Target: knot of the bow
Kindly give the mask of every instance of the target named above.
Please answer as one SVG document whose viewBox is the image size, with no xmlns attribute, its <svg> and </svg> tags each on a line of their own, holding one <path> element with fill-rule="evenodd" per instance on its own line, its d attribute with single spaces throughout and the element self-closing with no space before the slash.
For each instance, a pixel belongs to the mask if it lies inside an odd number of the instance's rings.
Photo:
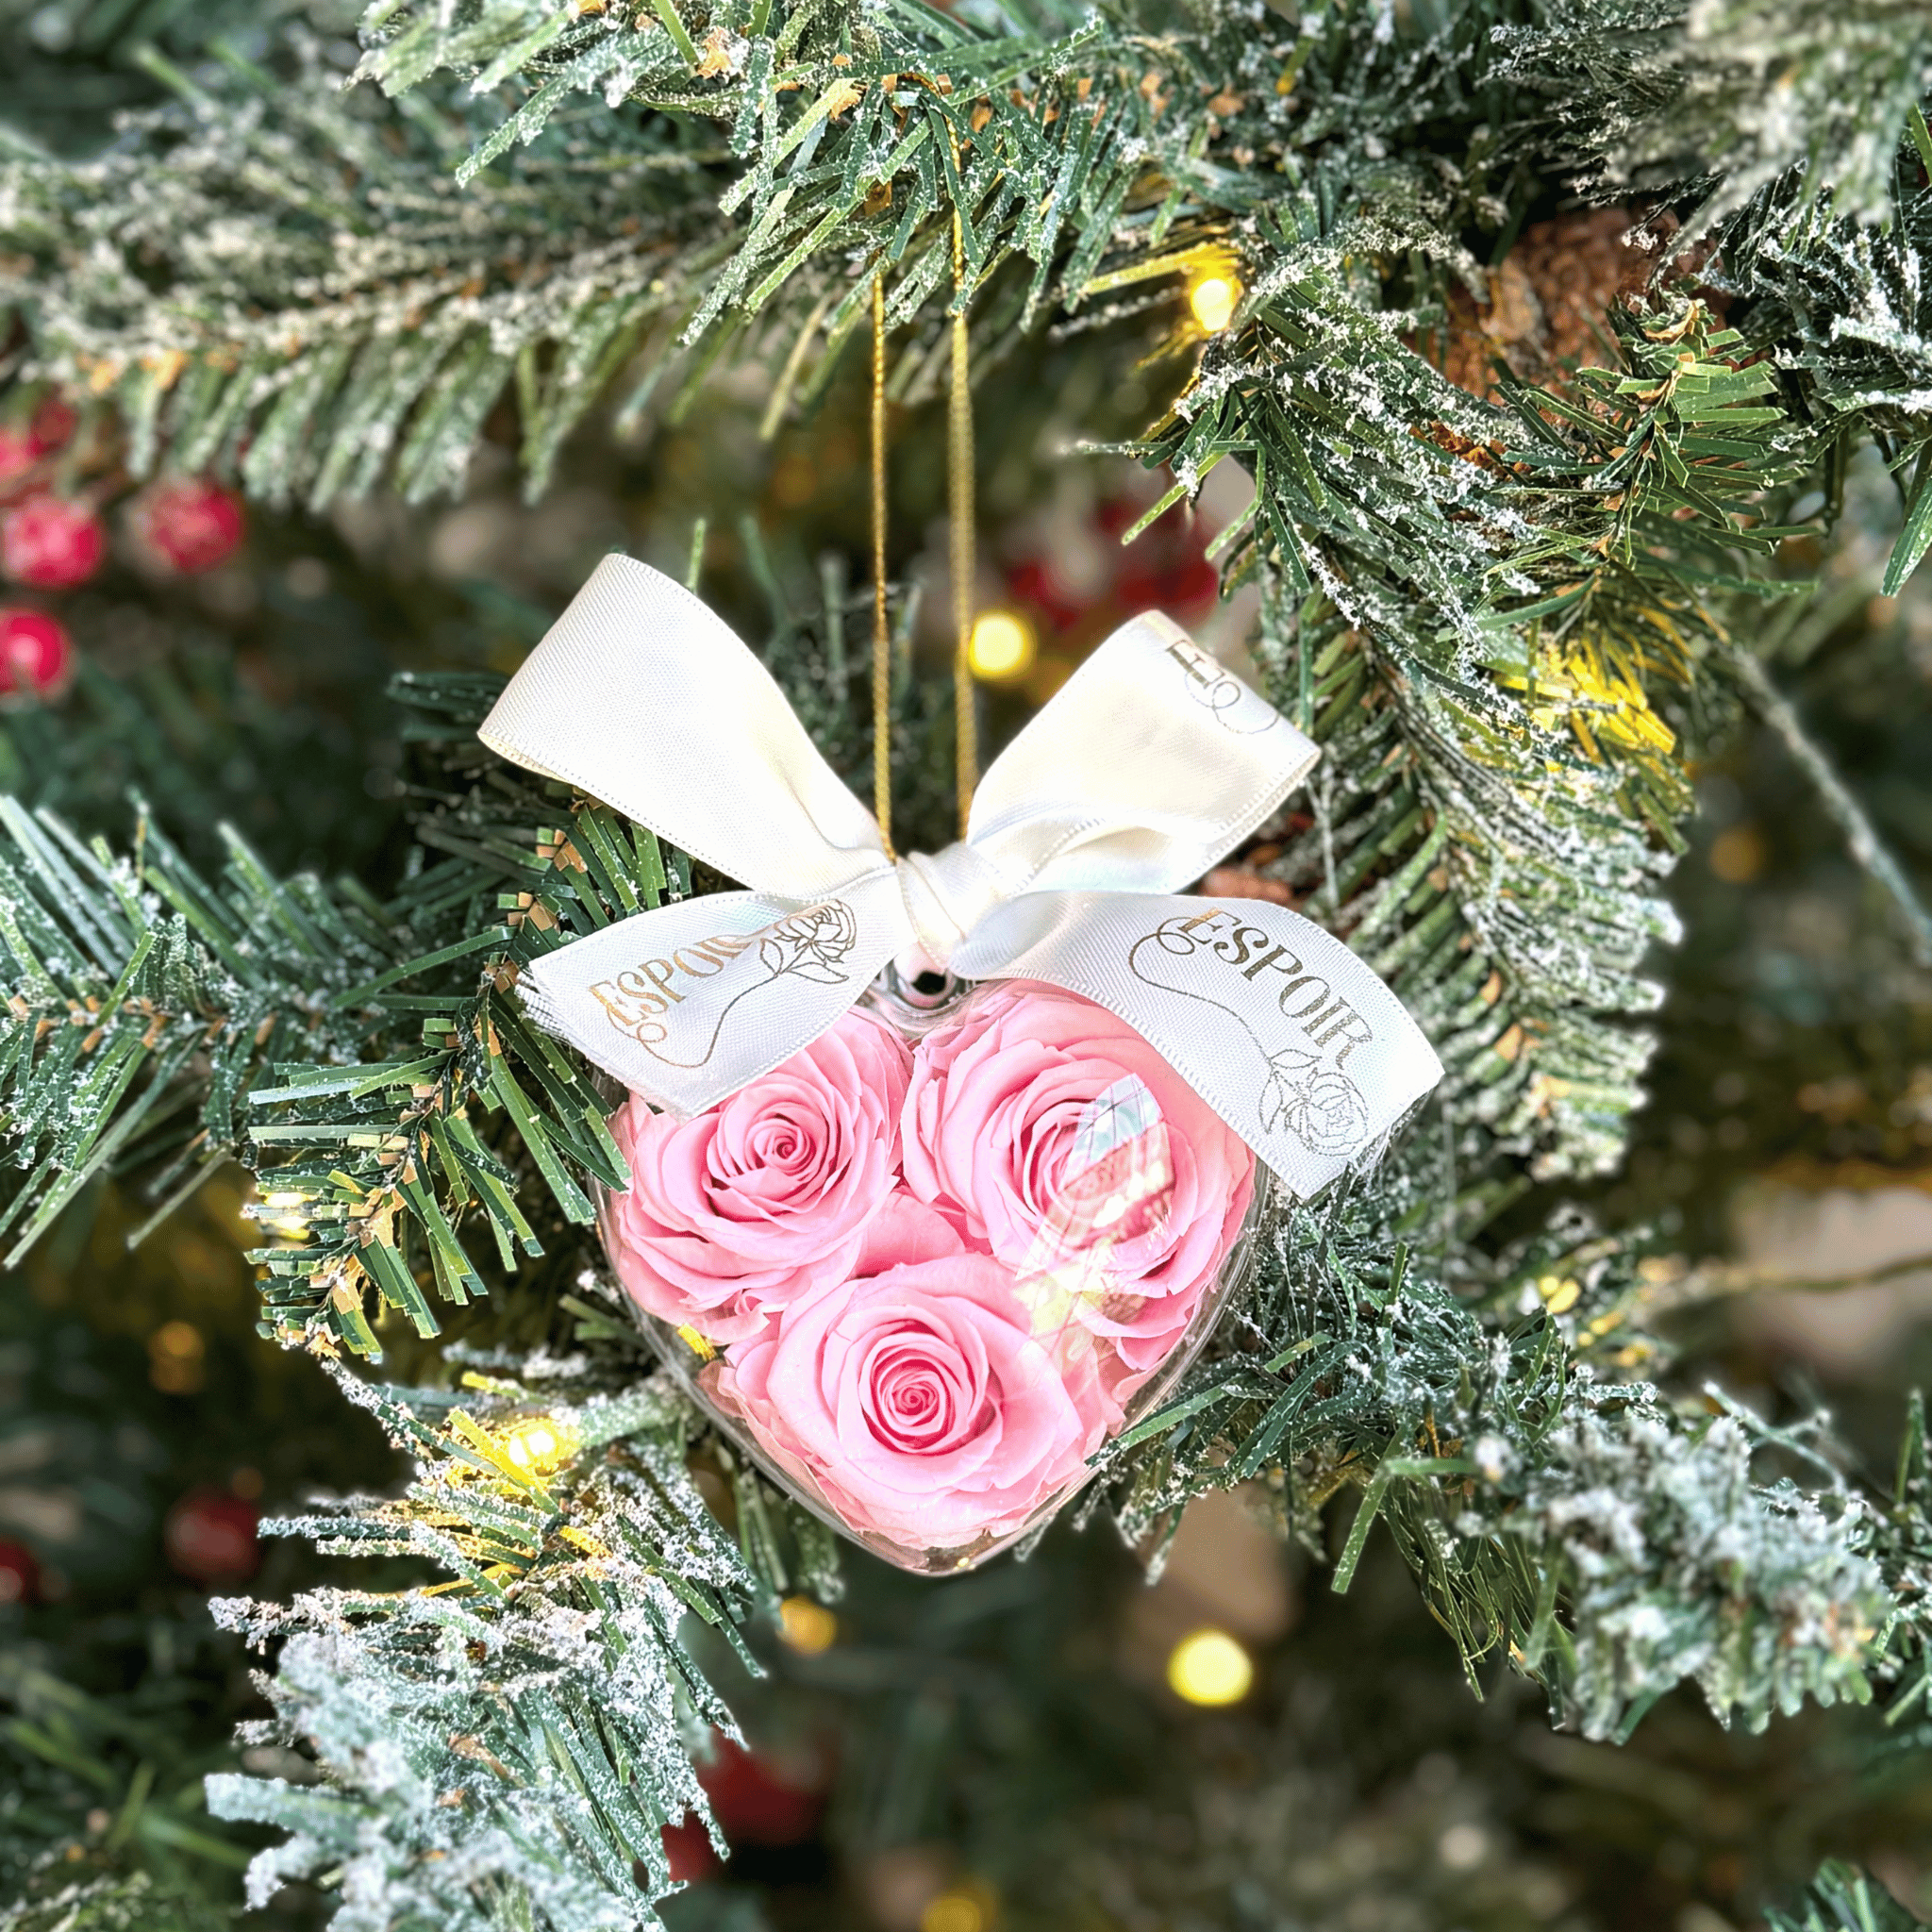
<svg viewBox="0 0 1932 1932">
<path fill-rule="evenodd" d="M 1011 895 L 1010 888 L 984 857 L 963 842 L 954 842 L 936 855 L 912 853 L 896 858 L 895 872 L 919 958 L 907 957 L 901 963 L 911 972 L 946 969 L 956 949 L 990 909 Z"/>
<path fill-rule="evenodd" d="M 688 591 L 632 558 L 608 558 L 498 699 L 481 735 L 501 755 L 614 808 L 746 890 L 684 897 L 608 924 L 527 964 L 517 988 L 530 1016 L 654 1105 L 690 1115 L 716 1106 L 824 1035 L 891 960 L 905 980 L 940 968 L 970 980 L 1031 979 L 1100 1005 L 1135 1031 L 1304 1199 L 1364 1156 L 1441 1074 L 1433 1052 L 1394 996 L 1343 943 L 1281 906 L 1175 896 L 1272 816 L 1318 755 L 1292 724 L 1158 612 L 1134 619 L 1098 647 L 988 768 L 974 791 L 970 841 L 887 861 L 878 824 L 814 745 L 766 667 Z"/>
</svg>

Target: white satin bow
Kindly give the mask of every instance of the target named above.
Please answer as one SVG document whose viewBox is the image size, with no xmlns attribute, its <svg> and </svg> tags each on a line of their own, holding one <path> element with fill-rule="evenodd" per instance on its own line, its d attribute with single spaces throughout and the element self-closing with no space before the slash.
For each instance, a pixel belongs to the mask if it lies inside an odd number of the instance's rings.
<svg viewBox="0 0 1932 1932">
<path fill-rule="evenodd" d="M 1041 979 L 1093 999 L 1139 1030 L 1294 1191 L 1307 1196 L 1374 1148 L 1441 1074 L 1436 1055 L 1390 991 L 1340 941 L 1274 904 L 1173 896 L 1269 818 L 1320 754 L 1287 720 L 1158 612 L 1136 618 L 1104 642 L 989 768 L 974 795 L 966 840 L 935 854 L 889 858 L 874 817 L 824 762 L 764 666 L 700 600 L 648 566 L 616 555 L 606 558 L 506 689 L 479 733 L 502 756 L 603 800 L 751 891 L 708 895 L 636 915 L 562 947 L 525 969 L 520 989 L 536 1020 L 654 1104 L 686 1114 L 713 1105 L 805 1046 L 836 1021 L 894 957 L 947 967 L 961 977 Z"/>
</svg>

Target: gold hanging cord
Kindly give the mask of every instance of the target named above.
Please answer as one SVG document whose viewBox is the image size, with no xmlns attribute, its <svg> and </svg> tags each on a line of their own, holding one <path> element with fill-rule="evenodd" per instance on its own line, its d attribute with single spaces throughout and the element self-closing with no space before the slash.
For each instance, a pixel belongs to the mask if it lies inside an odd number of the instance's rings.
<svg viewBox="0 0 1932 1932">
<path fill-rule="evenodd" d="M 886 334 L 883 266 L 872 283 L 872 405 L 871 411 L 872 523 L 874 579 L 874 622 L 872 673 L 874 810 L 887 858 L 895 857 L 891 839 L 891 674 L 887 576 Z"/>
<path fill-rule="evenodd" d="M 969 650 L 974 612 L 974 440 L 967 316 L 960 299 L 966 278 L 962 217 L 956 204 L 952 223 L 952 269 L 956 310 L 951 319 L 951 377 L 948 418 L 949 543 L 955 641 L 956 766 L 959 837 L 965 838 L 978 766 L 975 696 Z M 891 672 L 887 598 L 886 337 L 883 261 L 872 285 L 872 505 L 874 618 L 873 668 L 874 808 L 888 856 L 891 856 L 890 749 Z M 952 134 L 955 178 L 960 175 L 959 144 Z"/>
<path fill-rule="evenodd" d="M 974 426 L 970 385 L 968 324 L 961 295 L 965 278 L 962 216 L 956 203 L 952 229 L 952 265 L 955 298 L 952 330 L 948 453 L 949 474 L 950 557 L 955 628 L 954 682 L 956 711 L 956 759 L 959 838 L 965 838 L 977 773 L 976 706 L 969 651 L 974 612 Z M 952 138 L 956 180 L 960 175 L 958 136 Z"/>
</svg>

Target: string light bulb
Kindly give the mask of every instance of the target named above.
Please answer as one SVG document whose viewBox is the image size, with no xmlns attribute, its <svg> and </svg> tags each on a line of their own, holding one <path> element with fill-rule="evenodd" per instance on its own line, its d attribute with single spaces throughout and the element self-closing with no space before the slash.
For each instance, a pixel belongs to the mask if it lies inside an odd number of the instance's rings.
<svg viewBox="0 0 1932 1932">
<path fill-rule="evenodd" d="M 974 621 L 969 638 L 967 654 L 969 666 L 974 676 L 984 681 L 1004 682 L 1019 677 L 1033 664 L 1037 642 L 1031 626 L 1024 619 L 1010 611 L 996 609 L 981 613 Z"/>
<path fill-rule="evenodd" d="M 519 1469 L 535 1474 L 545 1474 L 558 1467 L 569 1458 L 571 1447 L 558 1428 L 546 1419 L 535 1418 L 519 1424 L 503 1441 L 504 1457 Z"/>
<path fill-rule="evenodd" d="M 1224 331 L 1232 319 L 1241 294 L 1241 285 L 1230 273 L 1217 271 L 1207 275 L 1193 282 L 1190 290 L 1189 300 L 1195 320 L 1205 333 L 1211 335 Z"/>
<path fill-rule="evenodd" d="M 1206 1707 L 1224 1707 L 1240 1702 L 1253 1686 L 1254 1667 L 1246 1649 L 1232 1636 L 1219 1628 L 1206 1627 L 1185 1636 L 1171 1652 L 1167 1668 L 1168 1684 L 1178 1696 L 1190 1703 Z"/>
<path fill-rule="evenodd" d="M 312 1197 L 302 1191 L 291 1190 L 279 1190 L 270 1192 L 242 1210 L 245 1217 L 275 1233 L 297 1240 L 305 1238 L 310 1229 L 308 1215 Z"/>
</svg>

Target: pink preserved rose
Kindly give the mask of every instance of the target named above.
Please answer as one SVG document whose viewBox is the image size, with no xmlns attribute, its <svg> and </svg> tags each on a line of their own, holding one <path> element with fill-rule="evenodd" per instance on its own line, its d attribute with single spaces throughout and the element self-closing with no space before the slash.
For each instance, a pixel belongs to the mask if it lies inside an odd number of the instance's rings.
<svg viewBox="0 0 1932 1932">
<path fill-rule="evenodd" d="M 854 1010 L 810 1045 L 705 1114 L 680 1123 L 633 1096 L 611 1124 L 634 1176 L 631 1188 L 613 1201 L 608 1219 L 613 1263 L 625 1289 L 645 1311 L 721 1343 L 754 1336 L 772 1314 L 814 1287 L 852 1276 L 868 1224 L 899 1185 L 899 1118 L 911 1056 L 894 1029 L 869 1013 Z"/>
<path fill-rule="evenodd" d="M 1166 1360 L 1214 1282 L 1246 1216 L 1254 1187 L 1254 1155 L 1144 1039 L 1106 1009 L 1076 995 L 1028 981 L 987 986 L 919 1046 L 904 1110 L 906 1182 L 966 1237 L 1032 1281 L 1055 1267 L 1069 1288 L 1069 1317 L 1112 1343 L 1116 1390 L 1124 1398 Z M 1088 1232 L 1088 1266 L 1065 1267 L 1067 1200 L 1080 1191 L 1079 1147 L 1115 1093 L 1134 1091 L 1158 1126 L 1140 1136 L 1141 1182 L 1158 1181 L 1118 1224 Z"/>
<path fill-rule="evenodd" d="M 619 1277 L 641 1308 L 683 1336 L 659 1341 L 717 1407 L 735 1419 L 766 1464 L 857 1535 L 915 1568 L 952 1567 L 1019 1535 L 1082 1479 L 1092 1457 L 1178 1351 L 1223 1276 L 1255 1194 L 1254 1156 L 1141 1038 L 1100 1006 L 1032 981 L 982 985 L 912 1049 L 876 1014 L 855 1009 L 816 1042 L 702 1116 L 679 1123 L 633 1098 L 612 1122 L 635 1179 L 606 1205 L 606 1236 Z M 786 970 L 817 971 L 820 945 L 839 940 L 808 916 L 785 930 Z"/>
<path fill-rule="evenodd" d="M 1102 1388 L 1092 1349 L 1069 1361 L 1037 1337 L 1011 1272 L 984 1252 L 970 1252 L 942 1216 L 903 1198 L 884 1222 L 868 1260 L 878 1272 L 826 1285 L 793 1302 L 760 1335 L 729 1350 L 716 1390 L 775 1463 L 822 1495 L 850 1527 L 924 1548 L 962 1547 L 1011 1534 L 1081 1474 L 1120 1415 Z"/>
</svg>

